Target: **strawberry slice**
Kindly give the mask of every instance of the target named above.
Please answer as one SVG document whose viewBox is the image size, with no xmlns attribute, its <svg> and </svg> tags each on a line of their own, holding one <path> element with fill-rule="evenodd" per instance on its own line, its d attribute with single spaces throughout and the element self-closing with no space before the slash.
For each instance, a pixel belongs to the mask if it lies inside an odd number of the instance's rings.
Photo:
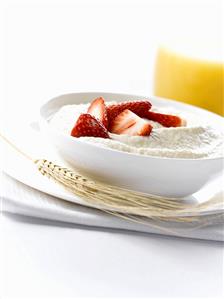
<svg viewBox="0 0 224 299">
<path fill-rule="evenodd" d="M 141 101 L 132 101 L 124 102 L 116 104 L 110 105 L 107 107 L 107 111 L 109 123 L 118 115 L 123 111 L 127 109 L 131 111 L 141 117 L 145 117 L 143 116 L 149 111 L 151 107 L 151 103 L 149 101 L 143 100 L 139 100 Z"/>
<path fill-rule="evenodd" d="M 144 117 L 150 120 L 151 120 L 155 121 L 159 123 L 165 127 L 177 127 L 186 126 L 186 121 L 178 116 L 165 114 L 158 113 L 150 111 L 148 111 L 146 115 Z"/>
<path fill-rule="evenodd" d="M 124 134 L 134 136 L 149 136 L 152 130 L 152 126 L 146 121 L 138 116 L 130 110 L 126 109 L 113 119 L 111 125 L 111 132 L 117 134 Z"/>
<path fill-rule="evenodd" d="M 71 132 L 71 136 L 76 137 L 82 137 L 89 136 L 93 137 L 110 138 L 106 128 L 104 127 L 100 121 L 99 121 L 93 116 L 89 114 L 81 114 L 78 119 L 76 123 Z"/>
<path fill-rule="evenodd" d="M 107 110 L 104 99 L 101 97 L 99 97 L 92 101 L 87 111 L 87 113 L 91 114 L 93 116 L 98 119 L 98 120 L 102 122 L 106 129 L 108 127 L 108 123 Z"/>
</svg>

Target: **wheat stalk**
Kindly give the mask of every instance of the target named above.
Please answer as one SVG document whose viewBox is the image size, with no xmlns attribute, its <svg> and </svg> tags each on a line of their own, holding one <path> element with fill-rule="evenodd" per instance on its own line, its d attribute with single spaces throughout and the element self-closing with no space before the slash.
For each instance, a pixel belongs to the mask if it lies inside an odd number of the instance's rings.
<svg viewBox="0 0 224 299">
<path fill-rule="evenodd" d="M 16 147 L 16 145 L 0 134 L 0 136 L 18 152 L 36 164 L 41 174 L 50 178 L 81 198 L 87 203 L 96 208 L 108 213 L 124 219 L 144 224 L 148 224 L 147 220 L 184 222 L 190 224 L 199 222 L 198 215 L 207 208 L 216 204 L 211 200 L 201 204 L 190 204 L 174 198 L 168 198 L 155 195 L 145 194 L 113 186 L 87 178 L 81 175 L 73 170 L 57 165 L 52 162 L 45 159 L 34 159 Z M 205 216 L 205 220 L 204 224 L 200 220 L 200 226 L 206 225 L 208 221 Z M 223 217 L 223 213 L 220 213 L 217 217 L 218 220 Z"/>
<path fill-rule="evenodd" d="M 197 221 L 199 213 L 204 210 L 204 205 L 194 205 L 185 203 L 180 200 L 172 198 L 169 198 L 132 191 L 92 180 L 81 175 L 70 169 L 59 166 L 45 159 L 41 159 L 35 161 L 41 173 L 61 184 L 67 189 L 95 207 L 102 210 L 118 215 L 133 215 L 152 219 L 169 221 L 188 222 Z M 182 215 L 188 215 L 191 214 L 192 216 L 185 217 Z"/>
</svg>

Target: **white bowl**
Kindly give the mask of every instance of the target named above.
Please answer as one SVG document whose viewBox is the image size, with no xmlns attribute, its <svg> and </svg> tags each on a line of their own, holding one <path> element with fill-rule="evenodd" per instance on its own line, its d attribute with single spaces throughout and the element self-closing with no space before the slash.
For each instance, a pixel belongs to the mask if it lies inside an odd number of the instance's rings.
<svg viewBox="0 0 224 299">
<path fill-rule="evenodd" d="M 82 173 L 87 174 L 107 183 L 134 190 L 148 193 L 170 197 L 183 197 L 194 193 L 200 189 L 208 182 L 217 176 L 222 170 L 223 158 L 201 159 L 183 159 L 152 157 L 118 151 L 97 146 L 76 138 L 59 133 L 50 127 L 48 121 L 56 111 L 64 105 L 71 104 L 86 103 L 99 96 L 103 96 L 107 100 L 114 101 L 120 101 L 142 99 L 147 97 L 133 95 L 97 92 L 91 92 L 87 93 L 77 93 L 62 95 L 49 101 L 40 108 L 40 125 L 44 134 L 47 134 L 48 140 L 55 146 L 62 157 Z M 158 107 L 171 106 L 176 109 L 192 113 L 207 120 L 220 129 L 223 125 L 223 118 L 208 111 L 178 102 L 154 97 L 149 97 L 152 104 Z"/>
</svg>

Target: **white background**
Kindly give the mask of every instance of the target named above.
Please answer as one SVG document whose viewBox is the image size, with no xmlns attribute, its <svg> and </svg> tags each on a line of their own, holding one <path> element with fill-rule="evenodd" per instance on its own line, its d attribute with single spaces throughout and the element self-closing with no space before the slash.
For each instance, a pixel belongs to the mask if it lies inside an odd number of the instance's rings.
<svg viewBox="0 0 224 299">
<path fill-rule="evenodd" d="M 20 116 L 24 111 L 35 111 L 43 101 L 56 95 L 63 93 L 77 91 L 109 91 L 148 95 L 153 94 L 153 73 L 155 49 L 161 43 L 185 43 L 185 50 L 197 48 L 195 44 L 205 42 L 205 46 L 200 49 L 200 56 L 205 56 L 209 48 L 213 49 L 212 54 L 213 58 L 220 58 L 222 30 L 222 0 L 125 0 L 102 0 L 46 1 L 6 1 L 5 8 L 1 10 L 0 27 L 4 34 L 4 40 L 6 44 L 5 55 L 2 62 L 4 75 L 6 79 L 5 94 L 1 98 L 4 102 L 4 108 L 9 109 L 13 119 L 20 121 Z"/>
<path fill-rule="evenodd" d="M 62 93 L 81 91 L 109 91 L 148 95 L 153 94 L 153 69 L 156 46 L 168 40 L 205 40 L 209 43 L 220 44 L 222 35 L 222 1 L 196 1 L 163 1 L 159 0 L 151 1 L 82 1 L 7 1 L 1 9 L 0 22 L 3 42 L 1 60 L 2 85 L 1 92 L 1 122 L 17 123 L 29 118 L 34 118 L 39 106 L 47 99 Z M 4 261 L 3 273 L 4 279 L 4 299 L 10 296 L 26 298 L 39 297 L 120 296 L 159 296 L 163 297 L 170 296 L 217 296 L 223 294 L 222 278 L 223 274 L 223 246 L 217 243 L 176 239 L 119 232 L 99 231 L 55 225 L 46 222 L 36 221 L 32 223 L 23 217 L 6 217 L 2 219 L 4 250 L 1 256 Z"/>
</svg>

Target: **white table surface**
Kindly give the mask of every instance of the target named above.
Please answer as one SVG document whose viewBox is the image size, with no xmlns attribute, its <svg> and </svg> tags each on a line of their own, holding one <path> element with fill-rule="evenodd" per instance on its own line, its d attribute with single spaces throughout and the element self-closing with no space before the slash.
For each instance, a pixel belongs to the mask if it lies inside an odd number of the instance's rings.
<svg viewBox="0 0 224 299">
<path fill-rule="evenodd" d="M 3 280 L 2 294 L 3 298 L 15 297 L 30 298 L 34 296 L 41 298 L 50 297 L 58 298 L 71 297 L 158 297 L 217 297 L 223 295 L 223 244 L 219 242 L 214 242 L 175 238 L 104 229 L 98 229 L 35 219 L 9 214 L 4 214 L 1 221 L 2 233 L 2 252 Z"/>
<path fill-rule="evenodd" d="M 152 94 L 153 62 L 155 46 L 166 38 L 190 36 L 217 37 L 221 31 L 221 1 L 180 1 L 164 1 L 160 0 L 136 1 L 57 1 L 57 5 L 50 1 L 31 1 L 37 3 L 32 5 L 30 1 L 11 1 L 1 18 L 7 41 L 6 58 L 1 63 L 6 63 L 7 83 L 0 110 L 2 123 L 9 121 L 16 124 L 36 112 L 41 103 L 47 99 L 62 93 L 80 91 L 109 91 L 148 95 Z M 201 241 L 119 231 L 97 229 L 40 220 L 5 213 L 1 218 L 1 262 L 0 297 L 5 298 L 59 297 L 139 297 L 214 297 L 223 295 L 223 245 L 217 242 Z"/>
</svg>

